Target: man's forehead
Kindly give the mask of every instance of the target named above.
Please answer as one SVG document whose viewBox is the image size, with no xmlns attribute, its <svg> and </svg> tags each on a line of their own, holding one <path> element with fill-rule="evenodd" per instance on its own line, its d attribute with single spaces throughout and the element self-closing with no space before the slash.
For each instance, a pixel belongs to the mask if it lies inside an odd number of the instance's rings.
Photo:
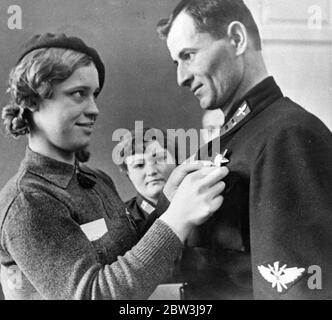
<svg viewBox="0 0 332 320">
<path fill-rule="evenodd" d="M 190 15 L 185 12 L 181 12 L 174 20 L 169 32 L 167 39 L 167 43 L 168 47 L 172 53 L 179 52 L 184 47 L 197 41 L 198 33 L 193 19 Z"/>
<path fill-rule="evenodd" d="M 212 41 L 217 41 L 212 35 L 207 32 L 200 32 L 197 28 L 194 20 L 189 14 L 185 12 L 181 12 L 175 19 L 169 32 L 167 39 L 167 45 L 173 60 L 177 60 L 177 59 L 182 51 L 188 49 L 196 49 L 198 50 L 210 45 Z"/>
</svg>

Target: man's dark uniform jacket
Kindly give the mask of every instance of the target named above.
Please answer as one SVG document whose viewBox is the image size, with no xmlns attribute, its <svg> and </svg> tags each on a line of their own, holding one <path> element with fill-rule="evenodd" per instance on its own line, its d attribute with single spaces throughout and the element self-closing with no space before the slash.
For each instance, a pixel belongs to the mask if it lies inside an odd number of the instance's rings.
<svg viewBox="0 0 332 320">
<path fill-rule="evenodd" d="M 215 158 L 214 150 L 227 151 L 226 157 L 229 161 L 230 174 L 225 180 L 224 203 L 208 222 L 196 229 L 187 241 L 188 246 L 183 255 L 183 274 L 188 283 L 187 299 L 332 299 L 332 134 L 321 121 L 283 95 L 271 76 L 255 87 L 234 105 L 225 124 L 230 127 L 225 133 L 202 148 L 196 157 L 203 160 Z M 238 123 L 232 119 L 244 102 L 251 112 Z"/>
</svg>

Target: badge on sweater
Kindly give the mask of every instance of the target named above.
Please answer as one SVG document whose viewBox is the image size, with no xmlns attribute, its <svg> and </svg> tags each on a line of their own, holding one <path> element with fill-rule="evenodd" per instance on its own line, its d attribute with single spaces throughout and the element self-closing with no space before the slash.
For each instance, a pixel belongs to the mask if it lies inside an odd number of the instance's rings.
<svg viewBox="0 0 332 320">
<path fill-rule="evenodd" d="M 80 226 L 82 230 L 85 234 L 89 240 L 89 241 L 93 241 L 97 240 L 107 233 L 107 227 L 104 218 L 101 218 L 101 219 L 93 221 L 89 223 L 84 224 Z"/>
<path fill-rule="evenodd" d="M 286 268 L 287 266 L 286 264 L 279 268 L 279 261 L 275 262 L 273 268 L 269 263 L 267 267 L 262 265 L 258 266 L 258 269 L 263 278 L 272 284 L 272 288 L 276 288 L 279 293 L 282 293 L 284 289 L 288 290 L 287 284 L 290 284 L 300 277 L 306 270 L 303 268 L 291 267 L 293 268 Z"/>
</svg>

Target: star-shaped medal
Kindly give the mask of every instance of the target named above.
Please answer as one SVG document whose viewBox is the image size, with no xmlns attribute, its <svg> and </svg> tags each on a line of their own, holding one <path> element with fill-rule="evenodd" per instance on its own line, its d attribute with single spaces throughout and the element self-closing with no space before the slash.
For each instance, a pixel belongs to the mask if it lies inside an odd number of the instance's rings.
<svg viewBox="0 0 332 320">
<path fill-rule="evenodd" d="M 217 154 L 214 160 L 214 165 L 217 166 L 221 167 L 222 166 L 230 162 L 226 157 L 227 153 L 228 153 L 228 149 L 227 149 L 222 153 L 224 154 Z"/>
</svg>

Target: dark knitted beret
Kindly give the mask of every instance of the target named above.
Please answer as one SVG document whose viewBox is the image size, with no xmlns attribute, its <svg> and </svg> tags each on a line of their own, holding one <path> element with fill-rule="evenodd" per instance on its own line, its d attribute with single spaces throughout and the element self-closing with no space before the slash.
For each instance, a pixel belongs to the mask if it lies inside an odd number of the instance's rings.
<svg viewBox="0 0 332 320">
<path fill-rule="evenodd" d="M 58 48 L 69 49 L 83 53 L 89 56 L 93 61 L 97 69 L 99 77 L 99 85 L 101 90 L 104 84 L 105 74 L 105 67 L 97 51 L 93 48 L 87 46 L 80 38 L 69 36 L 64 35 L 66 34 L 58 34 L 44 33 L 46 34 L 37 35 L 33 36 L 24 46 L 19 58 L 18 63 L 25 56 L 29 53 L 35 50 L 43 48 Z"/>
</svg>

